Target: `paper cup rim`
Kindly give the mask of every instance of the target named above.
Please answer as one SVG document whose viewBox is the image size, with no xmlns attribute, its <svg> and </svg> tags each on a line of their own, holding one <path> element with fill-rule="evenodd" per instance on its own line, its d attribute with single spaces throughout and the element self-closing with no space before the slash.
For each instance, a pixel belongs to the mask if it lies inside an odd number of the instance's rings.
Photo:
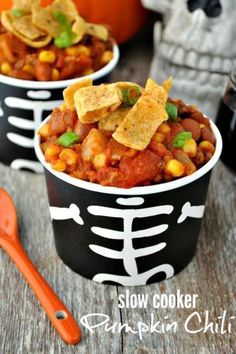
<svg viewBox="0 0 236 354">
<path fill-rule="evenodd" d="M 81 180 L 70 176 L 63 172 L 58 172 L 52 169 L 49 163 L 46 162 L 42 151 L 40 147 L 40 138 L 36 131 L 34 142 L 36 155 L 39 160 L 44 167 L 53 175 L 59 179 L 71 185 L 87 190 L 100 193 L 119 195 L 145 195 L 159 193 L 168 191 L 182 187 L 191 183 L 200 178 L 212 169 L 217 162 L 221 154 L 222 148 L 222 138 L 220 133 L 217 127 L 214 122 L 210 120 L 211 127 L 216 139 L 216 148 L 214 154 L 210 160 L 203 166 L 191 175 L 179 178 L 173 181 L 158 184 L 149 186 L 141 186 L 129 188 L 122 188 L 107 186 L 103 186 L 99 184 Z M 38 129 L 50 119 L 49 115 L 42 123 Z"/>
<path fill-rule="evenodd" d="M 70 86 L 75 82 L 86 79 L 91 78 L 92 80 L 96 80 L 101 78 L 105 76 L 111 72 L 116 66 L 119 60 L 120 55 L 119 48 L 117 44 L 113 44 L 113 57 L 111 61 L 105 66 L 99 70 L 89 75 L 81 77 L 66 80 L 52 81 L 39 81 L 25 80 L 14 78 L 4 75 L 0 74 L 0 83 L 3 83 L 7 85 L 16 87 L 20 88 L 33 89 L 58 89 Z"/>
</svg>

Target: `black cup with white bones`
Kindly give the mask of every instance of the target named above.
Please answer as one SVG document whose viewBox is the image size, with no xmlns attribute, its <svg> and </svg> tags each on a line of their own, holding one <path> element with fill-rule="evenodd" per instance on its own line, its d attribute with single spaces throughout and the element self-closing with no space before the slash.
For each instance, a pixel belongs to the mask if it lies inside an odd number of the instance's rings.
<svg viewBox="0 0 236 354">
<path fill-rule="evenodd" d="M 222 141 L 219 132 L 214 123 L 210 122 L 217 141 L 215 153 L 211 160 L 192 175 L 181 178 L 177 180 L 152 186 L 136 187 L 129 189 L 102 186 L 73 178 L 68 175 L 54 171 L 46 161 L 40 148 L 39 137 L 35 137 L 35 147 L 37 156 L 44 167 L 50 206 L 50 212 L 52 221 L 57 252 L 66 265 L 76 272 L 85 277 L 101 283 L 117 284 L 125 286 L 144 285 L 171 277 L 183 269 L 191 260 L 195 253 L 201 222 L 204 212 L 207 192 L 211 171 L 218 160 L 222 149 Z"/>
<path fill-rule="evenodd" d="M 42 172 L 42 166 L 37 160 L 34 150 L 34 135 L 36 130 L 44 118 L 48 116 L 55 107 L 59 107 L 62 102 L 62 91 L 67 87 L 77 81 L 85 78 L 90 77 L 94 80 L 94 84 L 99 84 L 103 82 L 109 82 L 109 75 L 118 63 L 119 57 L 119 50 L 116 44 L 113 48 L 114 57 L 107 65 L 98 71 L 86 77 L 68 80 L 53 82 L 42 82 L 21 80 L 0 75 L 0 162 L 10 166 L 15 169 L 22 170 L 29 170 L 35 172 Z"/>
</svg>

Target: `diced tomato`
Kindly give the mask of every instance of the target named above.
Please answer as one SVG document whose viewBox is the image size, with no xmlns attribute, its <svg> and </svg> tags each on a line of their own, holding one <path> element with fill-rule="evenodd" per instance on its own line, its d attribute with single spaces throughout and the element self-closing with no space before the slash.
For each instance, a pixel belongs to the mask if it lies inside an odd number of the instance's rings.
<svg viewBox="0 0 236 354">
<path fill-rule="evenodd" d="M 61 71 L 61 79 L 63 80 L 69 77 L 76 77 L 76 75 L 78 71 L 78 67 L 75 59 L 65 63 Z"/>
<path fill-rule="evenodd" d="M 150 151 L 146 150 L 139 153 L 134 158 L 130 158 L 124 157 L 120 164 L 120 168 L 108 167 L 104 167 L 98 171 L 97 176 L 98 182 L 103 185 L 109 186 L 113 186 L 123 188 L 130 188 L 142 184 L 144 185 L 148 183 L 149 184 L 160 171 L 160 158 L 156 155 Z"/>
<path fill-rule="evenodd" d="M 74 126 L 77 121 L 78 117 L 77 118 L 77 113 L 74 111 L 72 111 L 68 109 L 67 109 L 63 111 L 63 116 L 64 122 L 67 128 L 69 128 L 73 129 Z"/>
<path fill-rule="evenodd" d="M 29 73 L 28 73 L 21 69 L 13 69 L 11 72 L 10 76 L 12 76 L 12 77 L 24 80 L 32 80 L 33 78 L 33 76 Z"/>
<path fill-rule="evenodd" d="M 92 59 L 89 57 L 84 55 L 80 55 L 76 60 L 77 66 L 79 72 L 83 72 L 85 70 L 89 68 L 91 68 L 92 64 Z"/>
<path fill-rule="evenodd" d="M 121 172 L 119 168 L 109 167 L 108 168 L 107 166 L 100 169 L 97 174 L 97 179 L 100 184 L 106 186 L 111 186 L 123 188 L 127 188 L 126 179 L 125 175 Z"/>
<path fill-rule="evenodd" d="M 161 158 L 163 158 L 167 155 L 171 155 L 170 151 L 166 148 L 164 144 L 160 143 L 159 143 L 154 139 L 152 139 L 150 144 L 148 148 L 156 154 Z"/>
<path fill-rule="evenodd" d="M 144 150 L 136 155 L 134 158 L 123 158 L 120 164 L 120 170 L 126 177 L 126 188 L 133 187 L 133 186 L 145 183 L 146 181 L 150 181 L 160 172 L 161 166 L 161 159 L 154 153 L 148 150 Z"/>
<path fill-rule="evenodd" d="M 61 53 L 63 52 L 58 52 L 57 57 L 56 64 L 55 62 L 55 67 L 59 69 L 63 68 L 63 67 L 65 63 L 65 54 Z"/>
</svg>

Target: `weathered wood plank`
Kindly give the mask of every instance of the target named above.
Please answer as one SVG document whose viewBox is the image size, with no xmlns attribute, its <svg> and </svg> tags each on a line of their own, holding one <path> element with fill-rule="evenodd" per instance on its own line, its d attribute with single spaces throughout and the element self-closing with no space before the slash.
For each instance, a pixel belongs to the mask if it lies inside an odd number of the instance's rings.
<svg viewBox="0 0 236 354">
<path fill-rule="evenodd" d="M 51 224 L 49 216 L 44 178 L 24 172 L 14 171 L 0 164 L 0 186 L 6 188 L 11 194 L 17 206 L 21 233 L 21 241 L 28 254 L 43 275 L 72 312 L 78 322 L 82 315 L 93 313 L 103 313 L 109 315 L 112 323 L 119 322 L 135 326 L 140 319 L 148 324 L 153 312 L 155 321 L 168 317 L 168 322 L 177 321 L 180 329 L 177 333 L 156 334 L 144 333 L 142 341 L 137 334 L 123 333 L 106 333 L 102 327 L 96 329 L 93 335 L 83 328 L 83 340 L 78 346 L 72 347 L 65 345 L 55 332 L 28 286 L 7 256 L 0 249 L 0 353 L 7 354 L 20 353 L 45 354 L 69 354 L 80 353 L 84 354 L 123 353 L 151 354 L 158 353 L 185 354 L 194 353 L 201 354 L 236 353 L 235 331 L 231 336 L 204 333 L 192 335 L 185 332 L 183 328 L 183 322 L 193 309 L 154 309 L 149 301 L 148 309 L 118 309 L 118 294 L 125 294 L 125 288 L 96 284 L 81 277 L 68 269 L 61 261 L 55 251 Z M 149 294 L 150 300 L 155 293 L 172 294 L 179 288 L 181 293 L 198 294 L 197 309 L 201 316 L 208 309 L 211 317 L 215 318 L 220 315 L 225 308 L 232 316 L 236 308 L 235 298 L 236 288 L 235 265 L 236 229 L 236 179 L 220 162 L 212 176 L 207 202 L 208 206 L 205 213 L 196 256 L 186 269 L 172 279 L 145 287 L 129 288 L 132 294 Z M 152 53 L 150 42 L 150 29 L 122 48 L 120 64 L 112 75 L 112 80 L 126 80 L 145 84 Z"/>
</svg>

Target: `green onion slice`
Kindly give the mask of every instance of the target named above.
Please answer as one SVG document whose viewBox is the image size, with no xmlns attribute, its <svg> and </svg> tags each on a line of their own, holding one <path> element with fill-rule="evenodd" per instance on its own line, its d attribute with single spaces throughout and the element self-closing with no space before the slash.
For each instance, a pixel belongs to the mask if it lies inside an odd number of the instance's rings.
<svg viewBox="0 0 236 354">
<path fill-rule="evenodd" d="M 20 17 L 24 15 L 24 10 L 23 9 L 15 8 L 11 10 L 11 15 L 15 17 Z"/>
<path fill-rule="evenodd" d="M 74 39 L 76 35 L 74 32 L 68 33 L 70 32 L 62 32 L 57 38 L 56 37 L 54 42 L 55 44 L 58 48 L 67 48 L 73 45 L 73 39 Z"/>
<path fill-rule="evenodd" d="M 54 19 L 61 25 L 62 31 L 58 37 L 57 38 L 56 37 L 54 42 L 57 47 L 60 48 L 65 48 L 69 47 L 73 45 L 73 40 L 75 39 L 76 35 L 77 34 L 72 31 L 72 27 L 71 24 L 69 20 L 65 14 L 59 11 L 54 11 L 53 14 Z"/>
<path fill-rule="evenodd" d="M 178 111 L 177 107 L 173 104 L 168 102 L 167 104 L 166 102 L 166 112 L 168 113 L 169 119 L 174 120 L 172 121 L 176 121 L 178 115 Z"/>
<path fill-rule="evenodd" d="M 125 106 L 133 106 L 138 100 L 141 95 L 141 91 L 138 86 L 133 86 L 128 89 L 122 89 L 123 101 Z"/>
<path fill-rule="evenodd" d="M 78 142 L 80 138 L 78 135 L 73 132 L 67 132 L 63 134 L 58 138 L 57 142 L 61 145 L 65 147 L 68 147 Z"/>
<path fill-rule="evenodd" d="M 192 138 L 192 133 L 190 132 L 180 132 L 180 134 L 179 132 L 175 138 L 174 138 L 173 142 L 173 146 L 174 146 L 178 148 L 182 148 L 184 145 L 186 140 L 188 140 Z"/>
<path fill-rule="evenodd" d="M 69 20 L 66 15 L 62 12 L 58 11 L 54 11 L 56 12 L 53 12 L 53 16 L 56 21 L 60 24 L 63 29 L 63 30 L 67 31 L 71 31 L 71 24 Z"/>
</svg>

